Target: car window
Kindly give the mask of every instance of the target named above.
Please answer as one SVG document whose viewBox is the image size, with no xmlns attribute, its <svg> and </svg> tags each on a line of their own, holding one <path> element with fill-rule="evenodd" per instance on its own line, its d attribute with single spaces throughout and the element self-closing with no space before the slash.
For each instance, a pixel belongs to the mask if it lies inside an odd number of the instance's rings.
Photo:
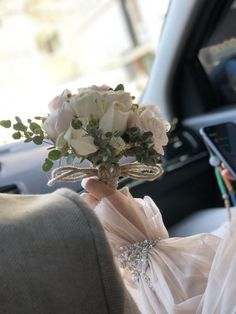
<svg viewBox="0 0 236 314">
<path fill-rule="evenodd" d="M 24 118 L 46 114 L 48 101 L 62 92 L 65 88 L 69 88 L 74 93 L 78 87 L 83 87 L 95 84 L 99 85 L 106 84 L 114 87 L 121 82 L 125 84 L 127 90 L 137 97 L 141 95 L 147 80 L 154 56 L 156 46 L 167 9 L 169 0 L 158 1 L 154 0 L 108 0 L 97 1 L 93 0 L 1 0 L 0 5 L 0 99 L 0 119 L 13 118 L 16 114 Z M 1 130 L 0 144 L 11 141 L 7 130 Z"/>
<path fill-rule="evenodd" d="M 236 103 L 236 1 L 233 1 L 231 6 L 220 20 L 213 33 L 207 42 L 202 48 L 199 53 L 199 58 L 208 77 L 220 105 L 230 105 Z"/>
</svg>

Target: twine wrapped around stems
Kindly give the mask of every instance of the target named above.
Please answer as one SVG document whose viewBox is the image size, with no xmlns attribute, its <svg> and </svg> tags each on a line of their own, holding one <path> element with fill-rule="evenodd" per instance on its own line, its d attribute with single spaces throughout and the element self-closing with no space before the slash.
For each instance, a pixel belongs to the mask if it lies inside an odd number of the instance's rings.
<svg viewBox="0 0 236 314">
<path fill-rule="evenodd" d="M 112 170 L 108 170 L 101 167 L 99 168 L 81 168 L 73 166 L 65 166 L 54 169 L 51 174 L 52 178 L 48 181 L 48 185 L 51 186 L 58 182 L 77 182 L 85 178 L 94 177 L 98 177 L 98 179 L 107 184 L 114 190 L 118 189 L 117 188 L 118 182 L 119 177 L 128 177 L 132 179 L 152 181 L 159 177 L 163 174 L 163 170 L 160 164 L 154 166 L 150 166 L 146 165 L 136 162 L 123 165 L 116 164 Z"/>
</svg>

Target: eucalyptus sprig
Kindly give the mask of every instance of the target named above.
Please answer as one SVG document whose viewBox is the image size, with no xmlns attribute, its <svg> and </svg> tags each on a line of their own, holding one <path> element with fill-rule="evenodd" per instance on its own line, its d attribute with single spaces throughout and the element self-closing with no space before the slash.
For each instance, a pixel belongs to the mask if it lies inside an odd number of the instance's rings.
<svg viewBox="0 0 236 314">
<path fill-rule="evenodd" d="M 0 125 L 5 128 L 13 128 L 14 132 L 12 134 L 12 138 L 16 140 L 22 139 L 26 143 L 32 142 L 37 145 L 41 145 L 44 143 L 50 144 L 48 155 L 43 164 L 41 168 L 45 171 L 50 171 L 54 164 L 54 161 L 59 160 L 62 156 L 61 152 L 55 148 L 55 146 L 52 140 L 47 141 L 47 135 L 42 128 L 40 124 L 35 121 L 39 120 L 43 121 L 47 118 L 38 116 L 34 118 L 34 120 L 28 118 L 26 123 L 22 123 L 22 119 L 17 116 L 15 118 L 15 122 L 12 123 L 10 120 L 1 120 Z"/>
<path fill-rule="evenodd" d="M 135 127 L 128 129 L 125 133 L 123 137 L 126 142 L 130 144 L 130 148 L 125 151 L 125 155 L 127 156 L 131 156 L 136 157 L 136 160 L 141 163 L 148 165 L 153 165 L 157 164 L 160 160 L 160 156 L 154 148 L 153 137 L 153 133 L 149 131 L 150 132 L 146 132 L 142 133 L 140 129 L 138 127 Z"/>
<path fill-rule="evenodd" d="M 91 119 L 85 129 L 88 135 L 93 137 L 94 139 L 94 144 L 98 147 L 98 151 L 92 154 L 88 155 L 86 159 L 88 159 L 93 165 L 95 167 L 101 164 L 103 164 L 104 168 L 109 169 L 113 167 L 119 160 L 121 157 L 121 152 L 117 153 L 116 149 L 111 145 L 112 138 L 115 137 L 119 137 L 121 133 L 117 132 L 108 132 L 104 133 L 99 127 L 99 121 L 96 119 Z"/>
<path fill-rule="evenodd" d="M 15 123 L 13 123 L 9 120 L 2 120 L 0 121 L 0 125 L 5 128 L 10 128 L 12 127 L 14 131 L 12 135 L 12 138 L 16 140 L 23 139 L 25 143 L 33 141 L 32 142 L 37 145 L 41 145 L 43 143 L 45 136 L 45 134 L 40 124 L 30 119 L 27 120 L 27 123 L 23 123 L 21 119 L 17 116 L 15 118 Z M 41 117 L 39 118 L 41 119 L 45 119 Z M 39 117 L 36 117 L 37 120 Z"/>
</svg>

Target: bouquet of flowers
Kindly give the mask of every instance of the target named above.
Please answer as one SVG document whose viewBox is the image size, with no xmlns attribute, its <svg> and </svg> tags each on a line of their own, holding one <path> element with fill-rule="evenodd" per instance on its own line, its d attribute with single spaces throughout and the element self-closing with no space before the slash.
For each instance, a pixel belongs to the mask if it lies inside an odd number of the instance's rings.
<svg viewBox="0 0 236 314">
<path fill-rule="evenodd" d="M 77 181 L 85 177 L 94 176 L 116 188 L 118 177 L 123 176 L 128 176 L 135 179 L 153 180 L 162 174 L 162 168 L 158 163 L 163 152 L 163 146 L 167 144 L 167 133 L 169 129 L 169 123 L 161 118 L 158 106 L 140 106 L 134 102 L 134 97 L 124 90 L 124 86 L 120 84 L 114 89 L 107 86 L 94 86 L 78 89 L 78 94 L 72 94 L 69 90 L 65 90 L 61 95 L 54 98 L 49 104 L 49 112 L 48 116 L 29 119 L 24 124 L 18 116 L 14 124 L 9 120 L 0 120 L 0 125 L 7 128 L 14 127 L 13 139 L 24 138 L 25 143 L 30 142 L 40 145 L 46 142 L 50 145 L 48 149 L 48 155 L 42 166 L 43 171 L 51 171 L 55 161 L 66 157 L 66 166 L 57 168 L 52 171 L 52 177 L 49 186 L 59 181 Z M 91 168 L 79 168 L 71 165 L 76 158 L 81 161 L 88 160 L 91 164 Z M 136 162 L 120 166 L 119 160 L 124 156 L 132 156 Z"/>
</svg>

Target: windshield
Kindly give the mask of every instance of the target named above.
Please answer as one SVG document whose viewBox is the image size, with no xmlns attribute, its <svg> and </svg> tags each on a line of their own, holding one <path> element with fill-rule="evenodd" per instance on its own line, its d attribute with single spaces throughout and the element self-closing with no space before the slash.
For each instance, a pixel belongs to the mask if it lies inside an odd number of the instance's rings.
<svg viewBox="0 0 236 314">
<path fill-rule="evenodd" d="M 114 87 L 120 83 L 124 83 L 126 88 L 137 98 L 141 95 L 147 80 L 154 56 L 155 49 L 168 6 L 169 0 L 158 1 L 154 0 L 119 0 L 36 0 L 1 0 L 0 5 L 0 103 L 0 119 L 11 119 L 18 114 L 22 119 L 39 115 L 45 116 L 48 112 L 47 105 L 50 100 L 67 88 L 74 92 L 80 87 L 105 84 Z M 12 141 L 8 131 L 1 128 L 0 145 Z"/>
</svg>

